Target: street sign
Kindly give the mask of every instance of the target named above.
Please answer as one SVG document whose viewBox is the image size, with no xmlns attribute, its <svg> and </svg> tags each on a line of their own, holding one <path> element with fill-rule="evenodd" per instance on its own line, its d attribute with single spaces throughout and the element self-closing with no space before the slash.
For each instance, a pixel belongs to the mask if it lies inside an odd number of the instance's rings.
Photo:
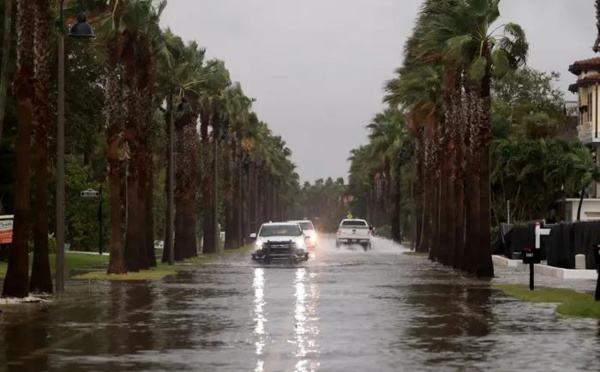
<svg viewBox="0 0 600 372">
<path fill-rule="evenodd" d="M 0 218 L 0 244 L 8 244 L 12 243 L 13 227 L 13 221 L 14 215 L 2 215 Z"/>
<path fill-rule="evenodd" d="M 81 197 L 86 198 L 98 198 L 100 195 L 99 191 L 92 189 L 88 189 L 86 190 L 85 190 L 80 193 Z"/>
</svg>

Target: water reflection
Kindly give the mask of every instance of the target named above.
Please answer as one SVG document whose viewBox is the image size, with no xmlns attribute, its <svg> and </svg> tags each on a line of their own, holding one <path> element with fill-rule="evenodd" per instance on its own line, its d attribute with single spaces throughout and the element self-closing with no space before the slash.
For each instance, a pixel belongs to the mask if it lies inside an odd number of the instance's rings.
<svg viewBox="0 0 600 372">
<path fill-rule="evenodd" d="M 295 309 L 294 313 L 295 317 L 295 339 L 297 347 L 296 355 L 299 359 L 295 366 L 295 372 L 303 372 L 314 371 L 318 368 L 319 363 L 311 360 L 307 357 L 314 356 L 318 351 L 318 345 L 316 337 L 319 333 L 318 320 L 316 312 L 316 308 L 319 296 L 318 287 L 315 281 L 316 274 L 308 274 L 306 268 L 300 268 L 296 270 L 295 281 Z M 306 280 L 308 279 L 308 294 Z"/>
<path fill-rule="evenodd" d="M 305 268 L 298 268 L 293 271 L 280 271 L 273 274 L 277 276 L 281 274 L 287 279 L 283 281 L 277 280 L 272 285 L 282 285 L 290 290 L 289 284 L 293 285 L 293 301 L 294 305 L 291 322 L 287 323 L 293 332 L 287 340 L 287 345 L 294 345 L 291 353 L 296 359 L 293 365 L 293 371 L 300 372 L 315 372 L 320 365 L 315 359 L 319 351 L 319 345 L 317 339 L 319 332 L 319 319 L 317 315 L 317 308 L 319 297 L 319 288 L 316 280 L 317 274 L 311 273 Z M 265 286 L 266 280 L 264 268 L 255 268 L 253 278 L 254 300 L 254 325 L 255 353 L 257 357 L 255 372 L 262 372 L 271 368 L 266 366 L 266 357 L 269 352 L 265 350 L 269 336 L 266 327 L 268 321 L 265 311 L 267 304 L 265 296 Z M 287 339 L 274 341 L 275 350 L 279 350 Z M 291 364 L 290 368 L 285 370 L 292 370 Z M 291 273 L 293 277 L 289 278 Z"/>
<path fill-rule="evenodd" d="M 491 333 L 490 326 L 494 319 L 491 309 L 490 299 L 492 292 L 487 283 L 430 283 L 428 284 L 412 284 L 407 286 L 408 301 L 414 309 L 415 316 L 407 330 L 409 346 L 425 353 L 425 365 L 440 365 L 449 366 L 454 363 L 477 362 L 484 362 L 489 355 L 489 351 L 494 349 L 494 340 L 482 340 Z M 476 338 L 480 342 L 473 342 Z"/>
<path fill-rule="evenodd" d="M 257 364 L 255 370 L 256 372 L 260 372 L 264 371 L 264 357 L 263 353 L 266 342 L 265 324 L 266 320 L 264 313 L 265 300 L 264 299 L 264 285 L 265 281 L 263 268 L 255 268 L 254 273 L 253 285 L 254 291 L 254 311 L 255 315 L 254 319 L 255 323 L 255 331 L 254 331 L 256 339 L 255 344 L 256 350 L 256 354 L 258 357 Z"/>
<path fill-rule="evenodd" d="M 27 322 L 17 322 L 13 325 L 7 323 L 4 328 L 4 343 L 5 359 L 0 369 L 9 372 L 17 372 L 29 370 L 43 370 L 48 363 L 48 355 L 43 352 L 37 352 L 46 348 L 49 335 L 47 327 L 48 319 L 47 313 L 38 318 L 30 317 Z"/>
</svg>

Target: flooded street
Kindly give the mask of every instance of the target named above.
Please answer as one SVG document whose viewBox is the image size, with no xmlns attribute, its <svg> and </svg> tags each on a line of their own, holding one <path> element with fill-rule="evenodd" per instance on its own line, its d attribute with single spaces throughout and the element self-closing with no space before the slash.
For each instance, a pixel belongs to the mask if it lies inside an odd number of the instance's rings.
<svg viewBox="0 0 600 372">
<path fill-rule="evenodd" d="M 17 371 L 408 371 L 510 371 L 524 369 L 531 371 L 551 371 L 600 370 L 600 326 L 596 320 L 563 319 L 554 314 L 554 305 L 524 303 L 491 289 L 491 283 L 466 278 L 421 258 L 402 255 L 404 249 L 385 241 L 377 241 L 372 251 L 336 249 L 332 240 L 322 242 L 311 261 L 297 267 L 261 266 L 250 262 L 249 254 L 233 256 L 162 281 L 153 283 L 94 283 L 68 282 L 68 296 L 58 303 L 5 308 L 0 317 L 0 370 Z"/>
</svg>

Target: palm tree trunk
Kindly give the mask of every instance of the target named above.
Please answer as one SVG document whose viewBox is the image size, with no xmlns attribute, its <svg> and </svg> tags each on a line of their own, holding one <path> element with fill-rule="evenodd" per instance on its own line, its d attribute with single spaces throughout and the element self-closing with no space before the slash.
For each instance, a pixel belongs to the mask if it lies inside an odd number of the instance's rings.
<svg viewBox="0 0 600 372">
<path fill-rule="evenodd" d="M 107 44 L 106 77 L 105 106 L 107 114 L 107 140 L 108 150 L 107 155 L 109 167 L 108 171 L 110 200 L 110 221 L 111 239 L 108 274 L 122 274 L 127 272 L 124 257 L 123 242 L 121 200 L 121 161 L 119 151 L 119 141 L 122 131 L 122 123 L 124 119 L 123 110 L 123 99 L 122 88 L 119 83 L 120 79 L 120 67 L 118 62 L 119 54 L 119 43 L 118 36 L 114 36 Z M 121 7 L 121 3 L 111 0 L 110 5 L 113 11 L 117 29 Z"/>
<path fill-rule="evenodd" d="M 9 77 L 9 68 L 11 44 L 12 28 L 12 0 L 4 0 L 5 9 L 4 10 L 4 29 L 2 53 L 2 61 L 0 73 L 0 145 L 2 140 L 3 127 L 6 109 L 6 102 Z"/>
<path fill-rule="evenodd" d="M 146 190 L 141 190 L 143 193 L 143 205 L 142 203 L 143 213 L 142 215 L 145 219 L 145 231 L 146 235 L 145 240 L 146 252 L 148 263 L 150 267 L 157 267 L 157 262 L 154 247 L 154 197 L 153 193 L 154 189 L 154 165 L 151 154 L 149 154 L 146 171 Z"/>
<path fill-rule="evenodd" d="M 238 239 L 236 244 L 241 248 L 245 243 L 245 235 L 244 222 L 245 208 L 244 197 L 245 193 L 244 176 L 244 167 L 243 160 L 244 158 L 242 149 L 238 146 L 237 168 L 237 172 L 236 176 L 237 182 L 237 194 L 236 207 L 237 211 L 236 216 L 236 227 Z"/>
<path fill-rule="evenodd" d="M 234 152 L 234 146 L 233 141 L 225 141 L 222 151 L 223 157 L 223 173 L 224 187 L 225 221 L 224 225 L 225 229 L 225 236 L 224 249 L 232 249 L 236 248 L 236 231 L 235 227 L 236 223 L 235 219 L 236 211 L 234 210 L 235 202 L 234 196 L 235 194 L 233 176 L 233 171 L 236 166 L 232 166 L 232 160 L 235 156 Z"/>
<path fill-rule="evenodd" d="M 203 147 L 205 158 L 204 162 L 207 166 L 205 171 L 203 171 L 205 175 L 203 186 L 203 209 L 204 213 L 203 228 L 203 253 L 207 254 L 216 252 L 217 250 L 216 232 L 215 217 L 216 206 L 214 204 L 215 196 L 214 198 L 215 171 L 214 146 L 216 146 L 216 140 L 211 141 L 206 143 L 207 145 Z"/>
<path fill-rule="evenodd" d="M 464 266 L 465 244 L 465 215 L 466 211 L 465 206 L 464 169 L 463 167 L 464 161 L 463 141 L 466 123 L 465 121 L 461 121 L 457 129 L 456 138 L 457 145 L 456 150 L 455 166 L 456 170 L 454 181 L 455 202 L 456 207 L 455 218 L 455 232 L 454 230 L 456 248 L 454 268 L 462 270 Z M 461 109 L 461 105 L 457 105 L 457 109 Z"/>
<path fill-rule="evenodd" d="M 52 293 L 53 289 L 49 260 L 48 239 L 49 210 L 48 205 L 48 142 L 50 122 L 52 121 L 52 109 L 48 101 L 50 92 L 50 73 L 49 69 L 50 45 L 50 31 L 47 17 L 49 6 L 49 0 L 37 0 L 35 12 L 35 29 L 34 33 L 35 45 L 34 68 L 35 74 L 34 123 L 34 136 L 36 148 L 36 212 L 34 230 L 34 250 L 30 286 L 30 290 L 35 292 Z"/>
<path fill-rule="evenodd" d="M 480 196 L 479 177 L 480 157 L 478 145 L 473 141 L 476 137 L 478 129 L 478 121 L 480 117 L 480 108 L 478 104 L 478 98 L 475 92 L 469 90 L 467 94 L 468 126 L 468 130 L 465 134 L 465 147 L 468 151 L 467 166 L 468 171 L 465 176 L 465 192 L 466 216 L 465 215 L 466 232 L 464 270 L 468 272 L 473 272 L 472 268 L 476 267 L 477 263 L 476 259 L 477 251 L 481 249 L 480 244 L 480 239 L 481 223 L 480 216 L 481 212 L 480 203 L 481 199 Z"/>
<path fill-rule="evenodd" d="M 124 252 L 126 265 L 129 272 L 137 272 L 143 269 L 141 264 L 140 249 L 140 238 L 141 236 L 139 228 L 141 216 L 140 214 L 139 181 L 138 167 L 137 162 L 132 155 L 132 161 L 130 161 L 127 174 L 126 200 L 127 218 L 125 248 Z"/>
<path fill-rule="evenodd" d="M 186 256 L 188 258 L 197 256 L 196 223 L 195 213 L 196 211 L 196 189 L 197 167 L 197 142 L 196 119 L 195 115 L 188 114 L 182 119 L 184 124 L 184 153 L 185 161 L 184 165 L 185 169 L 184 198 L 185 202 L 184 221 L 184 237 Z"/>
<path fill-rule="evenodd" d="M 31 186 L 30 175 L 31 161 L 30 157 L 31 149 L 31 136 L 33 116 L 33 100 L 34 92 L 30 83 L 33 76 L 33 31 L 26 20 L 34 11 L 33 2 L 29 0 L 18 0 L 18 7 L 17 76 L 14 87 L 18 103 L 17 110 L 18 119 L 17 134 L 15 149 L 16 163 L 15 186 L 15 208 L 13 230 L 13 243 L 9 253 L 8 268 L 4 282 L 2 296 L 22 298 L 29 295 L 28 280 L 29 261 L 28 250 L 30 219 L 30 192 Z"/>
<path fill-rule="evenodd" d="M 171 190 L 171 180 L 170 178 L 172 163 L 170 156 L 171 145 L 174 144 L 175 138 L 171 138 L 172 134 L 172 130 L 174 125 L 173 120 L 173 93 L 171 90 L 168 95 L 167 104 L 166 124 L 167 140 L 168 142 L 165 150 L 166 152 L 166 165 L 167 171 L 165 179 L 165 187 L 167 207 L 165 215 L 164 238 L 164 245 L 162 259 L 163 263 L 169 262 L 170 256 L 170 250 L 174 248 L 173 244 L 174 222 L 174 200 L 170 200 Z"/>
<path fill-rule="evenodd" d="M 413 224 L 414 224 L 413 243 L 416 251 L 420 251 L 420 247 L 422 246 L 422 216 L 424 212 L 423 196 L 424 182 L 424 175 L 423 158 L 424 152 L 421 140 L 421 145 L 417 151 L 416 156 L 416 162 L 415 166 L 416 178 L 414 182 L 413 195 L 413 203 L 415 207 L 414 219 Z"/>
<path fill-rule="evenodd" d="M 391 235 L 393 240 L 399 243 L 402 243 L 401 230 L 401 173 L 402 163 L 396 159 L 396 173 L 394 179 L 392 191 L 392 201 L 391 224 Z"/>
<path fill-rule="evenodd" d="M 494 277 L 494 271 L 492 259 L 491 242 L 491 185 L 490 181 L 491 169 L 490 148 L 491 136 L 491 60 L 488 60 L 488 70 L 482 81 L 481 95 L 481 99 L 478 103 L 481 108 L 481 114 L 479 122 L 479 129 L 478 138 L 480 149 L 480 176 L 479 180 L 480 196 L 480 219 L 481 226 L 479 246 L 476 257 L 476 265 L 473 269 L 475 274 L 479 277 Z"/>
</svg>

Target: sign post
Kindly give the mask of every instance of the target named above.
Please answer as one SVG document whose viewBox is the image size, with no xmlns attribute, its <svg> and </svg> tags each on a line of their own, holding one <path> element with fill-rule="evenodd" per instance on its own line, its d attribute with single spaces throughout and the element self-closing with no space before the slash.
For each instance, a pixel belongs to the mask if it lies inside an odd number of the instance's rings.
<svg viewBox="0 0 600 372">
<path fill-rule="evenodd" d="M 98 206 L 97 217 L 99 225 L 99 243 L 98 250 L 100 255 L 104 254 L 103 253 L 103 233 L 102 214 L 103 216 L 102 208 L 102 204 L 103 200 L 102 195 L 102 184 L 98 190 L 90 189 L 85 190 L 80 193 L 81 198 L 94 198 L 98 199 Z"/>
</svg>

